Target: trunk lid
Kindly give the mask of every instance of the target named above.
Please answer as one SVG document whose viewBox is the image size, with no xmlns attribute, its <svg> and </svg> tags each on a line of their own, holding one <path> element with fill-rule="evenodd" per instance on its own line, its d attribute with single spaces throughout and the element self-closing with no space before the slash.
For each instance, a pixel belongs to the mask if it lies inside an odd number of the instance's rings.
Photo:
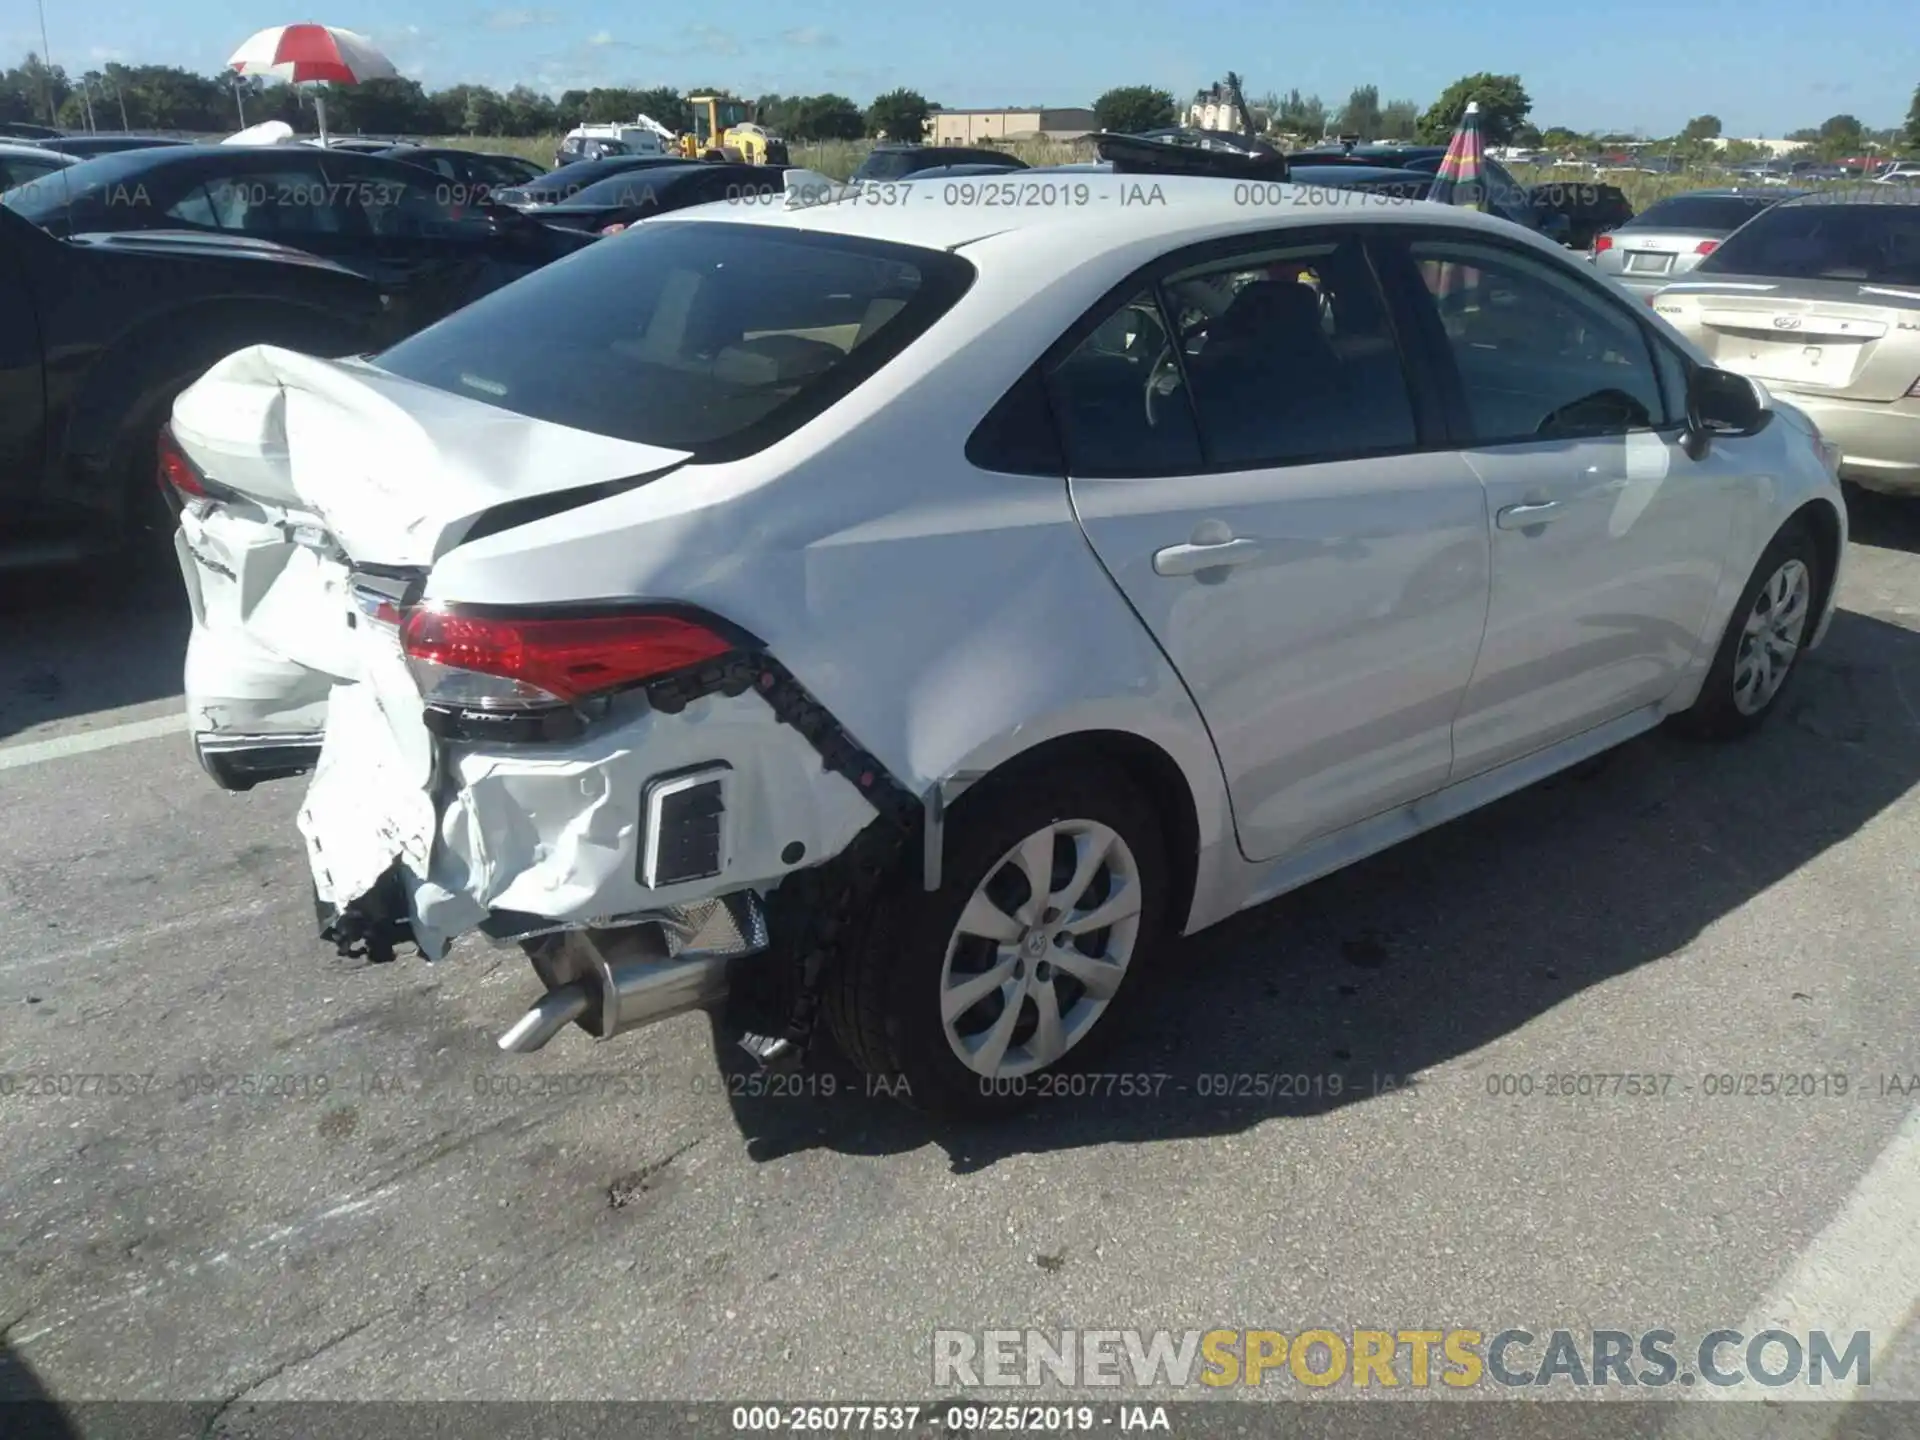
<svg viewBox="0 0 1920 1440">
<path fill-rule="evenodd" d="M 1703 241 L 1720 239 L 1722 235 L 1688 231 L 1637 230 L 1630 226 L 1612 231 L 1610 251 L 1602 253 L 1616 258 L 1611 268 L 1624 275 L 1638 277 L 1657 277 L 1677 272 L 1699 262 L 1698 250 Z"/>
<path fill-rule="evenodd" d="M 254 346 L 219 362 L 178 399 L 173 414 L 174 433 L 186 454 L 223 488 L 307 522 L 313 544 L 330 539 L 354 561 L 379 566 L 427 567 L 464 538 L 484 515 L 510 505 L 651 478 L 690 459 L 689 453 L 601 436 L 542 421 L 386 373 L 363 361 L 320 359 L 269 346 Z"/>
<path fill-rule="evenodd" d="M 1898 400 L 1920 377 L 1920 290 L 1876 286 L 1853 281 L 1783 282 L 1730 277 L 1726 280 L 1695 280 L 1669 287 L 1658 296 L 1662 307 L 1721 366 L 1760 378 L 1776 388 L 1883 402 Z"/>
</svg>

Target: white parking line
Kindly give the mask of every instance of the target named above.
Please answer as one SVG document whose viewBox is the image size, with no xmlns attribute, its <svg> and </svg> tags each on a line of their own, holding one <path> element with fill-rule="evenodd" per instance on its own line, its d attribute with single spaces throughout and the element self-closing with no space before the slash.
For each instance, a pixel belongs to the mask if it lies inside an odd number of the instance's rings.
<svg viewBox="0 0 1920 1440">
<path fill-rule="evenodd" d="M 1873 1338 L 1872 1367 L 1877 1370 L 1920 1304 L 1920 1108 L 1911 1112 L 1831 1222 L 1814 1238 L 1738 1328 L 1746 1338 L 1777 1328 L 1804 1342 L 1810 1331 L 1826 1331 L 1836 1353 L 1844 1353 L 1850 1336 L 1863 1330 Z M 1862 1388 L 1857 1367 L 1844 1380 L 1820 1385 L 1797 1384 L 1762 1390 L 1750 1385 L 1691 1388 L 1686 1395 L 1693 1400 L 1766 1400 L 1765 1415 L 1748 1411 L 1737 1428 L 1742 1440 L 1781 1440 L 1830 1434 L 1841 1422 L 1829 1407 L 1811 1411 L 1775 1402 L 1798 1400 L 1831 1403 L 1873 1397 L 1873 1382 Z M 1684 1424 L 1661 1432 L 1667 1438 L 1730 1434 L 1728 1430 Z M 1696 1417 L 1708 1413 L 1688 1406 Z M 1772 1363 L 1782 1361 L 1776 1346 Z"/>
<path fill-rule="evenodd" d="M 0 771 L 179 733 L 187 728 L 187 719 L 183 712 L 111 727 L 61 736 L 46 740 L 0 747 Z"/>
</svg>

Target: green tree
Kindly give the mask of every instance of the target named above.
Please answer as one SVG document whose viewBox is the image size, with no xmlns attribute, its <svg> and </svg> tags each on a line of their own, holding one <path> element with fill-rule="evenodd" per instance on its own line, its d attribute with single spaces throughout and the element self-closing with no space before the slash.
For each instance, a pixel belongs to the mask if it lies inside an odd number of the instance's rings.
<svg viewBox="0 0 1920 1440">
<path fill-rule="evenodd" d="M 860 139 L 866 131 L 865 117 L 852 100 L 837 94 L 827 93 L 797 98 L 793 103 L 792 118 L 787 132 L 790 138 L 807 141 Z"/>
<path fill-rule="evenodd" d="M 1097 98 L 1093 107 L 1098 129 L 1119 133 L 1136 133 L 1174 124 L 1176 119 L 1175 103 L 1171 93 L 1153 86 L 1137 85 L 1110 89 Z"/>
<path fill-rule="evenodd" d="M 1382 115 L 1378 86 L 1369 84 L 1354 87 L 1339 119 L 1342 133 L 1359 135 L 1363 140 L 1379 140 Z"/>
<path fill-rule="evenodd" d="M 1865 147 L 1866 138 L 1863 124 L 1853 115 L 1842 114 L 1829 117 L 1818 129 L 1814 143 L 1817 150 L 1823 157 L 1834 158 L 1859 154 Z"/>
<path fill-rule="evenodd" d="M 867 134 L 876 138 L 918 143 L 924 138 L 929 118 L 933 108 L 923 95 L 911 89 L 899 88 L 881 95 L 874 100 L 866 112 Z"/>
<path fill-rule="evenodd" d="M 1771 158 L 1771 152 L 1764 146 L 1740 139 L 1731 139 L 1719 150 L 1717 158 L 1727 164 L 1738 165 L 1762 161 Z"/>
<path fill-rule="evenodd" d="M 1481 135 L 1488 145 L 1505 145 L 1531 112 L 1532 103 L 1518 75 L 1498 75 L 1484 72 L 1461 78 L 1449 86 L 1420 119 L 1421 137 L 1432 143 L 1443 143 L 1458 126 L 1469 102 L 1478 102 Z"/>
<path fill-rule="evenodd" d="M 1328 108 L 1319 95 L 1304 96 L 1296 87 L 1279 103 L 1274 122 L 1276 130 L 1317 138 L 1325 132 L 1328 118 Z"/>
<path fill-rule="evenodd" d="M 1395 100 L 1388 103 L 1382 108 L 1376 138 L 1380 140 L 1411 141 L 1418 137 L 1420 112 L 1417 102 L 1409 100 Z"/>
<path fill-rule="evenodd" d="M 633 97 L 635 104 L 634 112 L 623 118 L 630 119 L 643 113 L 679 133 L 685 133 L 692 128 L 692 110 L 685 94 L 670 87 L 653 87 L 636 92 Z"/>
<path fill-rule="evenodd" d="M 1723 132 L 1722 121 L 1716 116 L 1707 114 L 1694 117 L 1687 122 L 1680 133 L 1678 139 L 1684 142 L 1695 142 L 1712 140 L 1720 137 Z"/>
<path fill-rule="evenodd" d="M 505 98 L 487 86 L 466 87 L 465 96 L 453 97 L 461 100 L 461 125 L 467 134 L 491 136 L 507 132 L 510 113 Z"/>
<path fill-rule="evenodd" d="M 1912 98 L 1904 129 L 1904 143 L 1909 151 L 1920 151 L 1920 86 L 1916 86 Z"/>
<path fill-rule="evenodd" d="M 1540 142 L 1541 147 L 1557 152 L 1576 151 L 1586 148 L 1590 142 L 1588 136 L 1565 127 L 1551 126 L 1542 131 Z"/>
</svg>

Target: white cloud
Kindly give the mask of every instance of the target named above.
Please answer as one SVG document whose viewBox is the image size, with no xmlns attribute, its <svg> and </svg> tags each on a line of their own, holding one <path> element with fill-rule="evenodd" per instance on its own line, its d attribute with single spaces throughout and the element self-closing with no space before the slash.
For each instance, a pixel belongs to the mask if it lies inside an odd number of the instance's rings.
<svg viewBox="0 0 1920 1440">
<path fill-rule="evenodd" d="M 739 40 L 732 32 L 712 26 L 699 25 L 690 28 L 685 32 L 692 52 L 723 56 L 737 56 L 741 51 Z"/>
<path fill-rule="evenodd" d="M 790 46 L 805 48 L 828 46 L 835 43 L 834 37 L 817 26 L 805 26 L 783 32 L 780 37 L 782 42 Z"/>
<path fill-rule="evenodd" d="M 590 37 L 586 42 L 590 47 L 601 48 L 609 47 L 618 43 L 611 32 L 603 30 Z"/>
<path fill-rule="evenodd" d="M 483 17 L 484 28 L 495 31 L 509 31 L 555 24 L 558 18 L 554 12 L 523 9 L 501 9 L 490 12 Z"/>
<path fill-rule="evenodd" d="M 117 62 L 124 61 L 126 57 L 126 52 L 116 47 L 92 46 L 88 52 L 91 59 L 97 62 Z"/>
</svg>

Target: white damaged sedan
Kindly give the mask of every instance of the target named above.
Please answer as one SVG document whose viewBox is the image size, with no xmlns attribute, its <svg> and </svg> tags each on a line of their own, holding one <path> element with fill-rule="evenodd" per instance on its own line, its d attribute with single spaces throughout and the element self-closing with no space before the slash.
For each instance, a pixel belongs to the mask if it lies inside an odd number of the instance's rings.
<svg viewBox="0 0 1920 1440">
<path fill-rule="evenodd" d="M 1550 244 L 1468 211 L 1362 195 L 1196 178 L 1077 174 L 984 204 L 962 184 L 904 185 L 770 208 L 718 206 L 661 218 L 522 279 L 377 356 L 332 362 L 261 347 L 231 355 L 179 398 L 160 451 L 195 621 L 186 667 L 190 725 L 205 769 L 229 789 L 312 771 L 300 816 L 326 939 L 382 957 L 404 939 L 435 960 L 468 931 L 526 948 L 542 989 L 500 1044 L 527 1051 L 574 1023 L 599 1038 L 732 997 L 767 1055 L 797 1053 L 825 1027 L 854 1061 L 935 1109 L 997 1108 L 1053 1067 L 1085 1062 L 1170 936 L 1192 933 L 1673 719 L 1703 736 L 1737 736 L 1765 718 L 1831 617 L 1847 523 L 1829 447 L 1806 417 L 1731 373 Z"/>
</svg>

